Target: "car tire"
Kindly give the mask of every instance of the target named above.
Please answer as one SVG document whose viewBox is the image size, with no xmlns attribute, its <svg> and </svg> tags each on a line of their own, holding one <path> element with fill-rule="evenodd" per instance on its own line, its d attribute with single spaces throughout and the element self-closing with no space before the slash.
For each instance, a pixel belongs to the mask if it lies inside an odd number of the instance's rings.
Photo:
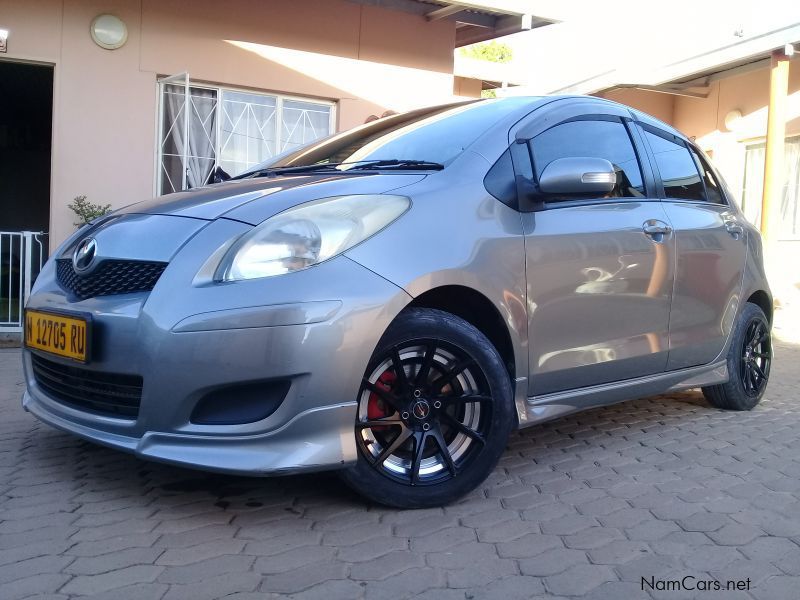
<svg viewBox="0 0 800 600">
<path fill-rule="evenodd" d="M 761 308 L 751 303 L 746 303 L 739 317 L 733 335 L 727 358 L 727 364 L 729 379 L 727 383 L 701 388 L 705 397 L 714 407 L 727 410 L 750 410 L 758 404 L 763 396 L 767 386 L 773 354 L 769 321 Z"/>
<path fill-rule="evenodd" d="M 467 321 L 444 311 L 424 308 L 410 308 L 401 313 L 382 336 L 367 367 L 359 393 L 355 429 L 358 457 L 355 465 L 341 472 L 342 479 L 359 494 L 377 503 L 398 508 L 419 508 L 440 506 L 452 502 L 480 485 L 493 470 L 506 447 L 509 435 L 517 422 L 510 376 L 499 353 L 485 335 Z"/>
</svg>

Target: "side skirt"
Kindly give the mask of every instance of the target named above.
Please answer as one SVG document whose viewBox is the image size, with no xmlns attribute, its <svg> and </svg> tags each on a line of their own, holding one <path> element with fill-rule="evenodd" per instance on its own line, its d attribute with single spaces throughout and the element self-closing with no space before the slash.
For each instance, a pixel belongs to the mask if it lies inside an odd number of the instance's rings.
<svg viewBox="0 0 800 600">
<path fill-rule="evenodd" d="M 723 383 L 727 382 L 729 378 L 726 361 L 722 360 L 711 364 L 668 372 L 627 380 L 531 397 L 527 398 L 527 419 L 519 424 L 521 428 L 551 420 L 569 414 L 591 408 L 613 404 L 627 400 Z"/>
</svg>

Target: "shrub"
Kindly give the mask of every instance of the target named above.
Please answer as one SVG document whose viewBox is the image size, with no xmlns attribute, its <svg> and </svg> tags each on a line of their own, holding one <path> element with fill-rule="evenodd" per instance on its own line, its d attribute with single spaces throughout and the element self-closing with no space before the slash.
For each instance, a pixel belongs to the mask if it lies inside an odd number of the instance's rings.
<svg viewBox="0 0 800 600">
<path fill-rule="evenodd" d="M 103 206 L 96 204 L 87 201 L 85 194 L 74 198 L 73 202 L 67 206 L 77 215 L 79 221 L 74 223 L 75 226 L 80 227 L 99 217 L 111 212 L 111 204 Z"/>
</svg>

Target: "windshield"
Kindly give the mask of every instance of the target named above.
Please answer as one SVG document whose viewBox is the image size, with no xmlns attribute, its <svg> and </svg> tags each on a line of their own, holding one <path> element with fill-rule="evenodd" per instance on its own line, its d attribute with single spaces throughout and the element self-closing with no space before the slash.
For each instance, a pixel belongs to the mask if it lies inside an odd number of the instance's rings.
<svg viewBox="0 0 800 600">
<path fill-rule="evenodd" d="M 298 149 L 276 156 L 250 169 L 241 176 L 266 170 L 336 163 L 339 170 L 346 170 L 368 161 L 422 161 L 446 166 L 462 153 L 479 136 L 505 115 L 519 108 L 519 102 L 508 101 L 484 100 L 420 109 L 411 112 L 385 117 L 332 136 L 311 143 Z"/>
</svg>

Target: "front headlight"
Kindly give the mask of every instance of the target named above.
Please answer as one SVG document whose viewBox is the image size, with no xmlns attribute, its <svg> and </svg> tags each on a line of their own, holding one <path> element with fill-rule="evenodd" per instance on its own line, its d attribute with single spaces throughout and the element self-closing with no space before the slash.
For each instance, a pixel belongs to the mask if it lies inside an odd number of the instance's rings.
<svg viewBox="0 0 800 600">
<path fill-rule="evenodd" d="M 268 219 L 244 235 L 233 244 L 218 266 L 215 277 L 216 281 L 232 281 L 274 276 L 304 269 L 340 254 L 378 232 L 402 215 L 411 205 L 410 199 L 402 196 L 384 195 L 349 195 L 321 199 L 291 208 Z"/>
</svg>

